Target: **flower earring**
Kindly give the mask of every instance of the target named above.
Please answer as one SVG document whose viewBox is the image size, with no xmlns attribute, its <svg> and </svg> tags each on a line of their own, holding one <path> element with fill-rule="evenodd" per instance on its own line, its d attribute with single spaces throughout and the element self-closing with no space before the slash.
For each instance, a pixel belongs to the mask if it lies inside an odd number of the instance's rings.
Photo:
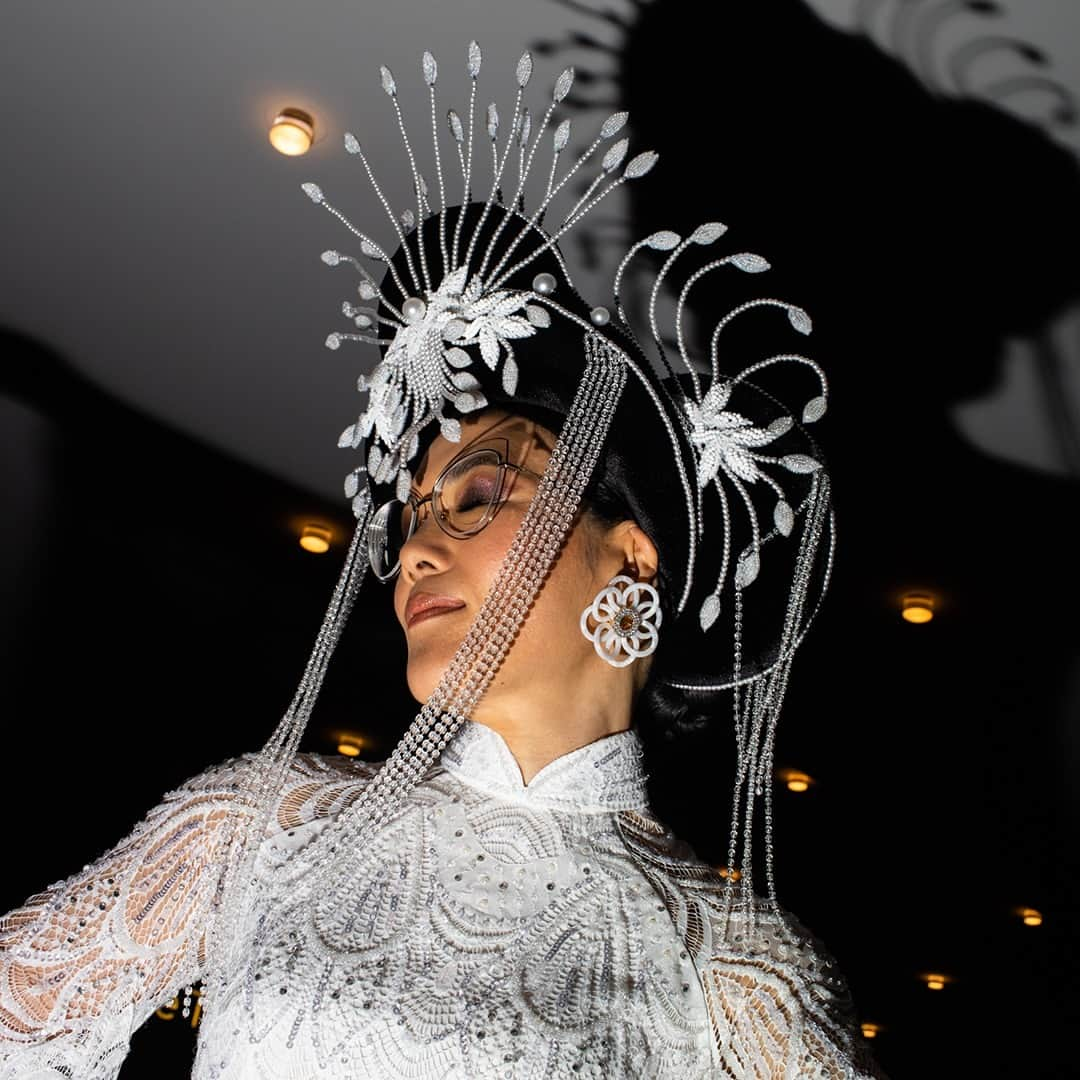
<svg viewBox="0 0 1080 1080">
<path fill-rule="evenodd" d="M 627 666 L 637 659 L 650 655 L 656 650 L 659 640 L 658 629 L 662 620 L 658 592 L 652 585 L 634 580 L 626 575 L 619 575 L 600 591 L 590 606 L 582 613 L 580 624 L 583 635 L 593 643 L 598 656 L 613 667 L 620 668 Z"/>
</svg>

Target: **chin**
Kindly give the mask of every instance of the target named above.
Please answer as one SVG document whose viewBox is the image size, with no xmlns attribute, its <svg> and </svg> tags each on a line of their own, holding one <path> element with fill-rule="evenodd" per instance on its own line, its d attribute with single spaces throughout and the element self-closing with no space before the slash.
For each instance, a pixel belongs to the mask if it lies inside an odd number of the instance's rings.
<svg viewBox="0 0 1080 1080">
<path fill-rule="evenodd" d="M 417 702 L 422 703 L 428 699 L 436 687 L 453 657 L 452 651 L 435 655 L 434 650 L 424 650 L 424 656 L 415 658 L 411 656 L 407 665 L 407 683 L 411 694 Z"/>
</svg>

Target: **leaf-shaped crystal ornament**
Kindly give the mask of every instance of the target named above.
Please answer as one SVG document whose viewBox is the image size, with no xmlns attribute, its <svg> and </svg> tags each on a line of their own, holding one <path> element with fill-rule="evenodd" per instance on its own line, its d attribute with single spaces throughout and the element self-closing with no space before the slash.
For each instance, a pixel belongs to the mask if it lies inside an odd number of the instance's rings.
<svg viewBox="0 0 1080 1080">
<path fill-rule="evenodd" d="M 461 437 L 461 426 L 458 420 L 451 418 L 445 418 L 440 421 L 440 433 L 443 438 L 450 442 L 456 443 L 460 441 Z"/>
<path fill-rule="evenodd" d="M 356 155 L 362 153 L 362 148 L 357 138 L 350 132 L 346 132 L 344 136 L 344 145 L 346 152 L 352 155 Z"/>
<path fill-rule="evenodd" d="M 435 58 L 429 51 L 425 51 L 422 60 L 422 67 L 424 80 L 426 84 L 430 86 L 434 85 L 437 79 L 437 64 Z"/>
<path fill-rule="evenodd" d="M 781 457 L 781 464 L 790 471 L 797 473 L 811 473 L 816 471 L 821 467 L 821 463 L 815 459 L 809 456 L 801 454 L 789 454 Z"/>
<path fill-rule="evenodd" d="M 512 357 L 507 357 L 503 364 L 502 375 L 502 384 L 505 393 L 512 397 L 516 391 L 518 376 L 517 364 Z"/>
<path fill-rule="evenodd" d="M 659 155 L 652 151 L 646 151 L 636 156 L 629 162 L 624 171 L 624 177 L 631 179 L 640 178 L 649 172 L 659 159 Z"/>
<path fill-rule="evenodd" d="M 385 92 L 390 96 L 396 95 L 396 83 L 389 69 L 385 66 L 381 66 L 380 71 L 382 86 Z"/>
<path fill-rule="evenodd" d="M 611 172 L 618 168 L 627 153 L 629 143 L 628 139 L 623 138 L 619 140 L 610 147 L 603 157 L 601 167 L 606 172 Z"/>
<path fill-rule="evenodd" d="M 341 260 L 340 254 L 334 250 L 323 251 L 320 257 L 323 262 L 329 266 L 337 266 Z"/>
<path fill-rule="evenodd" d="M 550 315 L 546 309 L 537 305 L 529 305 L 526 309 L 526 315 L 531 324 L 539 328 L 548 328 L 551 324 L 551 319 Z"/>
<path fill-rule="evenodd" d="M 376 444 L 372 444 L 368 451 L 367 464 L 367 470 L 373 475 L 377 475 L 380 470 L 382 462 L 385 456 L 381 448 Z"/>
<path fill-rule="evenodd" d="M 721 611 L 721 601 L 717 595 L 713 594 L 706 598 L 700 608 L 699 615 L 699 620 L 702 631 L 707 631 L 716 621 Z"/>
<path fill-rule="evenodd" d="M 458 371 L 450 376 L 451 383 L 458 389 L 464 391 L 471 391 L 480 389 L 480 384 L 476 377 L 471 372 L 465 371 Z"/>
<path fill-rule="evenodd" d="M 319 186 L 311 182 L 305 182 L 300 186 L 304 192 L 314 203 L 319 204 L 323 203 L 324 197 L 322 192 Z"/>
<path fill-rule="evenodd" d="M 569 140 L 571 129 L 571 122 L 568 118 L 559 123 L 554 132 L 553 137 L 553 145 L 555 152 L 560 152 L 565 148 Z"/>
<path fill-rule="evenodd" d="M 498 110 L 495 103 L 489 103 L 487 111 L 487 129 L 489 137 L 494 140 L 498 135 L 499 119 Z"/>
<path fill-rule="evenodd" d="M 481 66 L 481 51 L 478 44 L 475 40 L 469 42 L 467 68 L 470 77 L 475 79 L 479 74 Z"/>
<path fill-rule="evenodd" d="M 459 143 L 464 142 L 464 129 L 460 118 L 454 109 L 449 109 L 447 115 L 449 124 L 453 138 Z"/>
<path fill-rule="evenodd" d="M 655 250 L 670 250 L 678 246 L 681 241 L 679 234 L 669 230 L 661 230 L 650 235 L 643 243 L 647 246 Z"/>
<path fill-rule="evenodd" d="M 719 222 L 708 222 L 697 227 L 689 237 L 690 242 L 701 245 L 707 245 L 714 242 L 725 234 L 727 230 L 727 226 Z"/>
<path fill-rule="evenodd" d="M 808 314 L 803 309 L 789 304 L 787 308 L 788 319 L 795 330 L 805 335 L 809 335 L 812 330 L 812 323 Z"/>
<path fill-rule="evenodd" d="M 802 419 L 804 423 L 812 423 L 821 419 L 824 415 L 826 411 L 826 399 L 822 394 L 809 400 L 804 407 L 802 415 Z"/>
<path fill-rule="evenodd" d="M 748 273 L 758 273 L 766 271 L 770 268 L 770 264 L 762 256 L 752 253 L 747 252 L 745 253 L 739 253 L 731 256 L 729 261 L 739 269 Z"/>
<path fill-rule="evenodd" d="M 760 571 L 760 558 L 756 549 L 748 548 L 739 556 L 735 577 L 736 588 L 745 588 L 756 579 Z"/>
<path fill-rule="evenodd" d="M 341 341 L 341 335 L 335 332 L 331 332 L 327 337 L 324 343 L 327 348 L 332 350 L 336 350 L 340 347 Z"/>
<path fill-rule="evenodd" d="M 603 124 L 600 130 L 600 138 L 605 139 L 610 138 L 625 126 L 629 115 L 627 111 L 620 111 L 609 116 Z"/>
<path fill-rule="evenodd" d="M 531 76 L 533 68 L 533 60 L 531 54 L 526 51 L 521 57 L 518 62 L 516 70 L 516 80 L 518 84 L 522 88 L 526 86 Z"/>
<path fill-rule="evenodd" d="M 561 73 L 556 82 L 553 92 L 553 101 L 560 102 L 565 99 L 572 86 L 574 77 L 574 72 L 573 68 L 567 68 Z"/>
<path fill-rule="evenodd" d="M 776 438 L 784 434 L 792 429 L 794 422 L 790 416 L 780 416 L 769 423 L 767 430 Z"/>
<path fill-rule="evenodd" d="M 360 486 L 360 477 L 366 472 L 362 467 L 358 467 L 347 475 L 344 482 L 344 492 L 346 498 L 351 499 L 358 493 Z"/>
<path fill-rule="evenodd" d="M 773 516 L 774 524 L 778 532 L 785 537 L 790 535 L 794 527 L 794 515 L 791 507 L 785 500 L 781 500 L 776 503 Z"/>
</svg>

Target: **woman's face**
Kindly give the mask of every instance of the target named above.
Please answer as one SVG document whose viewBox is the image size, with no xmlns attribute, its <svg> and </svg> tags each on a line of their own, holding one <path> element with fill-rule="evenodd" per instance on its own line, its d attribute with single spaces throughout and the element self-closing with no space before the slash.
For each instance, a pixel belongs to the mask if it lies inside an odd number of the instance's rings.
<svg viewBox="0 0 1080 1080">
<path fill-rule="evenodd" d="M 537 479 L 510 469 L 502 504 L 482 532 L 460 540 L 448 535 L 433 520 L 430 502 L 423 505 L 415 532 L 401 550 L 401 570 L 395 581 L 394 606 L 408 643 L 408 683 L 413 697 L 422 702 L 431 694 L 484 601 L 537 488 Z M 626 560 L 617 545 L 606 542 L 608 532 L 587 515 L 579 515 L 568 539 L 508 655 L 484 699 L 487 704 L 505 692 L 520 693 L 539 678 L 559 671 L 559 679 L 588 678 L 602 663 L 578 628 L 581 612 L 612 577 L 624 570 Z M 493 445 L 509 450 L 509 460 L 538 475 L 544 472 L 555 440 L 550 432 L 528 420 L 491 409 L 462 421 L 462 440 L 455 444 L 437 436 L 415 473 L 414 491 L 426 497 L 443 469 L 466 450 Z"/>
</svg>

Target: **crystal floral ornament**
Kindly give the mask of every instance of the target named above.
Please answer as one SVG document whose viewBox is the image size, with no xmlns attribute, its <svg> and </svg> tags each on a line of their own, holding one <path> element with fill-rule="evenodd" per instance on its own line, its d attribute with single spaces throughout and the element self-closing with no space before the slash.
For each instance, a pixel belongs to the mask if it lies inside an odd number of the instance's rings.
<svg viewBox="0 0 1080 1080">
<path fill-rule="evenodd" d="M 686 373 L 690 387 L 683 402 L 687 435 L 694 449 L 698 492 L 712 486 L 718 495 L 724 524 L 721 566 L 716 586 L 698 608 L 701 630 L 708 631 L 721 612 L 721 596 L 730 578 L 735 589 L 747 588 L 760 574 L 762 544 L 772 536 L 791 536 L 797 516 L 780 483 L 766 470 L 767 465 L 803 475 L 817 471 L 822 463 L 807 454 L 770 455 L 760 450 L 789 432 L 794 426 L 794 418 L 783 414 L 764 427 L 727 406 L 733 391 L 751 376 L 782 363 L 804 365 L 816 375 L 821 391 L 802 408 L 802 423 L 813 423 L 825 415 L 828 389 L 823 370 L 813 360 L 796 353 L 777 354 L 748 366 L 730 379 L 719 370 L 719 341 L 722 331 L 738 317 L 756 309 L 774 307 L 785 311 L 791 328 L 806 336 L 812 331 L 811 319 L 803 309 L 776 298 L 762 298 L 738 305 L 719 319 L 711 335 L 708 374 L 702 373 L 703 364 L 690 355 L 683 326 L 690 290 L 710 273 L 730 269 L 753 275 L 771 269 L 768 260 L 752 252 L 738 252 L 711 260 L 688 275 L 677 295 L 674 336 L 680 365 Z M 626 320 L 619 294 L 620 283 L 632 259 L 645 248 L 669 253 L 653 283 L 648 310 L 650 329 L 669 376 L 676 372 L 658 324 L 658 308 L 662 290 L 677 260 L 690 248 L 710 246 L 726 234 L 728 228 L 720 222 L 705 222 L 685 238 L 667 229 L 653 234 L 633 246 L 622 261 L 615 276 L 616 309 L 624 324 Z M 727 527 L 733 503 L 746 509 L 752 540 L 739 556 L 731 574 L 731 530 Z M 776 497 L 773 509 L 773 532 L 763 536 L 751 490 L 754 485 L 771 488 Z M 705 529 L 704 506 L 699 503 L 698 531 Z"/>
<path fill-rule="evenodd" d="M 396 333 L 384 358 L 362 385 L 368 391 L 368 406 L 357 421 L 342 433 L 338 446 L 356 447 L 374 432 L 388 453 L 373 445 L 369 453 L 368 472 L 375 483 L 386 483 L 397 473 L 397 486 L 402 498 L 406 497 L 411 480 L 408 462 L 414 454 L 417 434 L 435 419 L 444 438 L 454 443 L 460 440 L 460 421 L 443 416 L 444 403 L 449 401 L 463 415 L 488 405 L 476 377 L 468 370 L 474 359 L 466 349 L 476 345 L 483 363 L 493 371 L 502 363 L 502 387 L 512 396 L 518 379 L 511 341 L 533 335 L 549 318 L 546 312 L 530 311 L 533 294 L 506 290 L 483 291 L 483 283 L 476 277 L 466 286 L 467 267 L 463 266 L 446 276 L 439 287 L 422 300 L 411 296 L 401 307 L 407 321 Z"/>
<path fill-rule="evenodd" d="M 471 84 L 468 109 L 464 117 L 451 108 L 446 115 L 450 145 L 461 169 L 461 207 L 475 203 L 474 186 L 482 182 L 477 160 L 484 133 L 491 144 L 491 180 L 479 220 L 464 236 L 465 213 L 447 223 L 448 196 L 436 102 L 439 68 L 431 52 L 424 52 L 420 70 L 430 98 L 435 185 L 431 188 L 421 172 L 404 124 L 395 77 L 385 66 L 379 70 L 382 88 L 392 103 L 412 175 L 415 206 L 397 214 L 381 188 L 356 136 L 345 134 L 345 151 L 358 158 L 395 234 L 400 266 L 383 246 L 330 205 L 316 183 L 301 185 L 311 200 L 336 216 L 359 241 L 359 257 L 328 250 L 322 260 L 330 266 L 351 266 L 361 277 L 358 287 L 361 300 L 378 300 L 378 311 L 345 303 L 342 310 L 359 332 L 333 332 L 325 344 L 336 351 L 346 340 L 386 346 L 385 354 L 370 376 L 360 376 L 357 386 L 369 398 L 357 421 L 343 431 L 337 445 L 355 450 L 367 442 L 366 469 L 354 469 L 346 479 L 346 494 L 354 500 L 354 513 L 366 504 L 357 498 L 364 472 L 376 485 L 395 481 L 398 497 L 406 498 L 411 482 L 410 464 L 418 450 L 420 432 L 435 421 L 446 440 L 460 439 L 460 421 L 444 412 L 449 403 L 461 416 L 487 406 L 474 365 L 478 361 L 500 376 L 503 393 L 513 398 L 520 374 L 512 343 L 550 327 L 557 282 L 548 271 L 538 274 L 532 290 L 505 288 L 509 278 L 548 251 L 559 257 L 556 242 L 617 186 L 649 173 L 658 155 L 642 152 L 626 161 L 630 140 L 621 137 L 603 149 L 626 125 L 627 113 L 618 111 L 603 122 L 598 137 L 560 175 L 560 159 L 570 139 L 569 119 L 551 127 L 554 111 L 570 92 L 575 74 L 569 67 L 555 80 L 549 103 L 536 120 L 522 100 L 533 73 L 533 57 L 526 51 L 515 70 L 516 94 L 505 124 L 495 102 L 478 111 L 476 99 L 482 52 L 474 41 L 468 47 L 466 71 Z M 545 232 L 539 226 L 556 198 L 597 154 L 600 169 L 555 229 Z M 524 190 L 543 140 L 550 141 L 551 157 L 544 194 L 531 214 L 524 210 Z M 405 235 L 421 228 L 438 229 L 438 266 L 421 241 L 411 250 Z M 363 260 L 383 264 L 381 286 Z"/>
<path fill-rule="evenodd" d="M 658 591 L 648 583 L 636 582 L 626 575 L 618 575 L 603 589 L 581 615 L 580 626 L 583 635 L 592 642 L 598 656 L 613 667 L 626 667 L 634 661 L 652 654 L 658 645 L 659 638 L 658 631 L 662 618 Z"/>
</svg>

